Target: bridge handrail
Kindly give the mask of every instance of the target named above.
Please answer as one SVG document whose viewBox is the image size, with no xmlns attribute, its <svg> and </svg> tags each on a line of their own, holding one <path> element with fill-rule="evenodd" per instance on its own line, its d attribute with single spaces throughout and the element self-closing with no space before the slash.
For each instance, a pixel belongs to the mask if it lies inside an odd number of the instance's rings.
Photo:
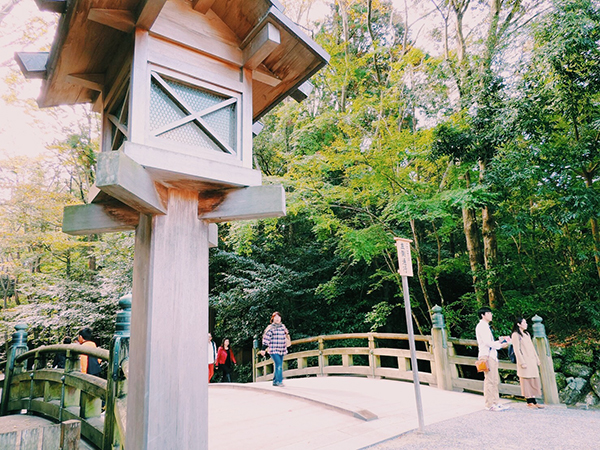
<svg viewBox="0 0 600 450">
<path fill-rule="evenodd" d="M 290 349 L 303 344 L 318 343 L 319 347 L 315 349 L 304 349 L 297 352 L 292 351 L 284 356 L 284 377 L 336 374 L 357 375 L 372 377 L 383 377 L 401 380 L 412 380 L 412 371 L 410 367 L 410 350 L 405 348 L 376 347 L 376 340 L 391 340 L 408 341 L 409 334 L 368 332 L 370 333 L 346 333 L 314 336 L 293 340 Z M 425 365 L 420 368 L 420 380 L 426 383 L 435 383 L 435 375 L 430 363 L 432 359 L 430 350 L 432 337 L 419 335 L 414 340 L 426 343 L 426 351 L 417 350 L 417 359 Z M 253 377 L 255 381 L 271 380 L 273 369 L 273 363 L 272 359 L 258 360 L 258 352 L 254 352 Z M 326 347 L 326 342 L 363 339 L 367 341 L 366 346 Z M 398 368 L 381 366 L 381 357 L 396 358 Z M 356 356 L 368 357 L 368 365 L 356 363 Z M 331 357 L 341 357 L 341 364 L 331 364 Z M 317 358 L 317 365 L 309 365 L 308 358 Z M 293 363 L 297 364 L 295 368 L 289 366 Z M 428 372 L 427 363 L 431 367 Z"/>
<path fill-rule="evenodd" d="M 60 421 L 76 419 L 81 421 L 81 434 L 98 448 L 104 450 L 124 449 L 126 423 L 124 415 L 127 390 L 127 384 L 129 349 L 129 336 L 131 313 L 131 294 L 120 298 L 119 306 L 123 309 L 117 313 L 116 331 L 110 343 L 110 350 L 76 344 L 57 344 L 41 346 L 29 351 L 27 347 L 27 333 L 25 324 L 16 324 L 8 354 L 2 399 L 0 406 L 0 414 L 7 415 L 16 411 L 27 410 Z M 109 362 L 106 379 L 79 372 L 80 354 Z M 46 354 L 66 353 L 65 369 L 46 368 Z M 25 362 L 34 359 L 31 369 L 27 369 Z M 103 403 L 106 409 L 103 414 Z"/>
<path fill-rule="evenodd" d="M 386 333 L 372 332 L 370 333 L 345 333 L 329 335 L 321 335 L 297 339 L 292 341 L 292 346 L 295 345 L 316 342 L 320 340 L 326 341 L 350 339 L 367 339 L 371 336 L 377 339 L 402 340 L 408 340 L 409 336 L 408 334 L 396 333 Z M 428 341 L 431 339 L 429 336 L 415 335 L 415 341 Z"/>
<path fill-rule="evenodd" d="M 104 348 L 85 346 L 78 344 L 54 344 L 52 345 L 44 345 L 21 354 L 15 358 L 15 363 L 20 363 L 31 358 L 37 358 L 39 354 L 66 352 L 82 355 L 92 356 L 103 360 L 108 361 L 110 357 L 110 352 Z"/>
</svg>

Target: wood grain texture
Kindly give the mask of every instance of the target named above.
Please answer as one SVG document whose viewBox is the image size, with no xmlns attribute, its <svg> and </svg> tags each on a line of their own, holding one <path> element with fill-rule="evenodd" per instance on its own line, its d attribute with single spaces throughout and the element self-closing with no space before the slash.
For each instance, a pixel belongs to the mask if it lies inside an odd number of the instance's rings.
<svg viewBox="0 0 600 450">
<path fill-rule="evenodd" d="M 158 192 L 165 189 L 155 184 L 150 175 L 143 167 L 134 161 L 121 151 L 113 152 L 101 152 L 98 156 L 96 175 L 96 186 L 109 195 L 143 214 L 165 214 L 167 209 L 166 205 Z"/>
<path fill-rule="evenodd" d="M 191 186 L 195 184 L 201 186 L 205 184 L 212 185 L 212 189 L 232 187 L 257 186 L 261 184 L 262 176 L 259 170 L 242 167 L 240 162 L 235 160 L 236 164 L 230 164 L 205 158 L 203 153 L 195 156 L 154 147 L 126 142 L 123 147 L 124 153 L 151 173 L 153 180 L 172 187 L 186 185 Z"/>
<path fill-rule="evenodd" d="M 114 201 L 109 203 L 68 206 L 64 208 L 63 217 L 62 231 L 67 234 L 74 235 L 84 235 L 111 232 L 133 230 L 137 226 L 139 219 L 139 213 L 131 208 L 117 201 Z"/>
<path fill-rule="evenodd" d="M 208 224 L 197 219 L 197 193 L 170 189 L 169 194 L 169 210 L 166 216 L 143 216 L 136 233 L 136 255 L 134 263 L 134 278 L 131 335 L 131 357 L 130 362 L 126 449 L 144 449 L 189 448 L 206 449 L 208 430 L 208 384 L 198 381 L 207 379 L 208 370 L 206 352 L 208 324 Z"/>
<path fill-rule="evenodd" d="M 128 33 L 132 32 L 135 28 L 135 18 L 133 12 L 127 10 L 115 9 L 110 9 L 90 8 L 88 15 L 88 20 L 102 24 L 123 32 Z"/>
<path fill-rule="evenodd" d="M 199 217 L 203 220 L 214 223 L 238 220 L 247 220 L 272 217 L 280 217 L 286 215 L 285 196 L 285 192 L 282 186 L 267 185 L 269 186 L 256 186 L 226 191 L 224 197 L 213 197 L 207 198 L 205 193 L 201 193 L 199 204 Z"/>
</svg>

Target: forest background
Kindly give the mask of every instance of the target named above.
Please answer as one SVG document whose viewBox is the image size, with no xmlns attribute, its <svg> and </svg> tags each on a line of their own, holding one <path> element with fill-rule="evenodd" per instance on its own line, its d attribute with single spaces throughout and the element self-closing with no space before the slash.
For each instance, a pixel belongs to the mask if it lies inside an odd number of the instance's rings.
<svg viewBox="0 0 600 450">
<path fill-rule="evenodd" d="M 260 336 L 273 310 L 280 311 L 293 337 L 369 331 L 407 332 L 393 236 L 411 238 L 415 276 L 409 280 L 416 333 L 429 334 L 432 306 L 441 304 L 451 336 L 473 338 L 477 308 L 488 304 L 494 309 L 496 332 L 507 335 L 514 317 L 540 314 L 553 341 L 597 339 L 600 324 L 600 239 L 598 225 L 600 206 L 600 3 L 592 0 L 406 0 L 403 4 L 374 0 L 336 0 L 321 21 L 307 23 L 312 0 L 289 0 L 286 11 L 331 55 L 330 64 L 313 77 L 314 91 L 302 104 L 287 100 L 262 119 L 265 129 L 254 139 L 255 164 L 267 182 L 286 186 L 288 216 L 276 219 L 225 224 L 219 227 L 219 247 L 210 252 L 210 302 L 217 338 L 230 338 L 234 348 L 250 348 L 255 337 Z M 91 326 L 105 345 L 113 334 L 118 298 L 132 289 L 133 233 L 71 237 L 60 232 L 63 206 L 87 202 L 87 192 L 94 181 L 99 119 L 86 108 L 79 110 L 80 121 L 66 126 L 63 109 L 47 110 L 64 137 L 53 142 L 50 156 L 5 158 L 0 163 L 0 331 L 6 340 L 17 322 L 27 323 L 33 345 L 59 342 L 83 326 Z M 34 44 L 56 24 L 53 17 L 28 19 L 16 44 Z M 10 61 L 2 64 L 13 69 L 4 81 L 10 89 L 3 101 L 34 111 L 33 100 L 22 101 L 17 94 L 25 82 Z M 11 0 L 0 13 L 0 25 L 18 1 Z"/>
</svg>

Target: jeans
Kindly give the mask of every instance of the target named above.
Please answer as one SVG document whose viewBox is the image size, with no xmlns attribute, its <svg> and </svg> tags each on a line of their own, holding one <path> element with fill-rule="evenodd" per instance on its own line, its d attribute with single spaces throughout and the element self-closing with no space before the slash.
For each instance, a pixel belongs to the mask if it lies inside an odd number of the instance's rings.
<svg viewBox="0 0 600 450">
<path fill-rule="evenodd" d="M 271 357 L 273 359 L 274 363 L 274 374 L 273 383 L 274 385 L 281 384 L 283 381 L 282 367 L 283 359 L 283 355 L 277 354 L 272 354 Z"/>
</svg>

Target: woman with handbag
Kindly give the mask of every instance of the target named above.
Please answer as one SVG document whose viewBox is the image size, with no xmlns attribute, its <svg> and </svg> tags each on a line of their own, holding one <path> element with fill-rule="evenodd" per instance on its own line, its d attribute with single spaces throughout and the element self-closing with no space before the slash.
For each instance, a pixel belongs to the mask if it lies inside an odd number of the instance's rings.
<svg viewBox="0 0 600 450">
<path fill-rule="evenodd" d="M 526 331 L 528 327 L 527 321 L 519 316 L 514 323 L 511 340 L 516 358 L 517 372 L 520 382 L 522 395 L 527 399 L 527 406 L 531 409 L 541 409 L 544 407 L 538 404 L 535 397 L 541 397 L 541 386 L 538 366 L 540 365 L 539 358 L 533 344 L 530 334 Z"/>
<path fill-rule="evenodd" d="M 222 372 L 222 382 L 231 382 L 231 374 L 233 371 L 233 364 L 236 364 L 236 361 L 233 352 L 231 351 L 229 339 L 224 339 L 222 344 L 219 348 L 217 354 L 216 362 L 215 366 Z"/>
<path fill-rule="evenodd" d="M 270 324 L 265 330 L 262 341 L 263 347 L 260 354 L 265 357 L 265 351 L 270 355 L 274 363 L 274 371 L 273 386 L 283 386 L 282 364 L 284 355 L 287 354 L 287 349 L 291 344 L 289 332 L 283 323 L 280 313 L 276 311 L 271 315 Z"/>
</svg>

